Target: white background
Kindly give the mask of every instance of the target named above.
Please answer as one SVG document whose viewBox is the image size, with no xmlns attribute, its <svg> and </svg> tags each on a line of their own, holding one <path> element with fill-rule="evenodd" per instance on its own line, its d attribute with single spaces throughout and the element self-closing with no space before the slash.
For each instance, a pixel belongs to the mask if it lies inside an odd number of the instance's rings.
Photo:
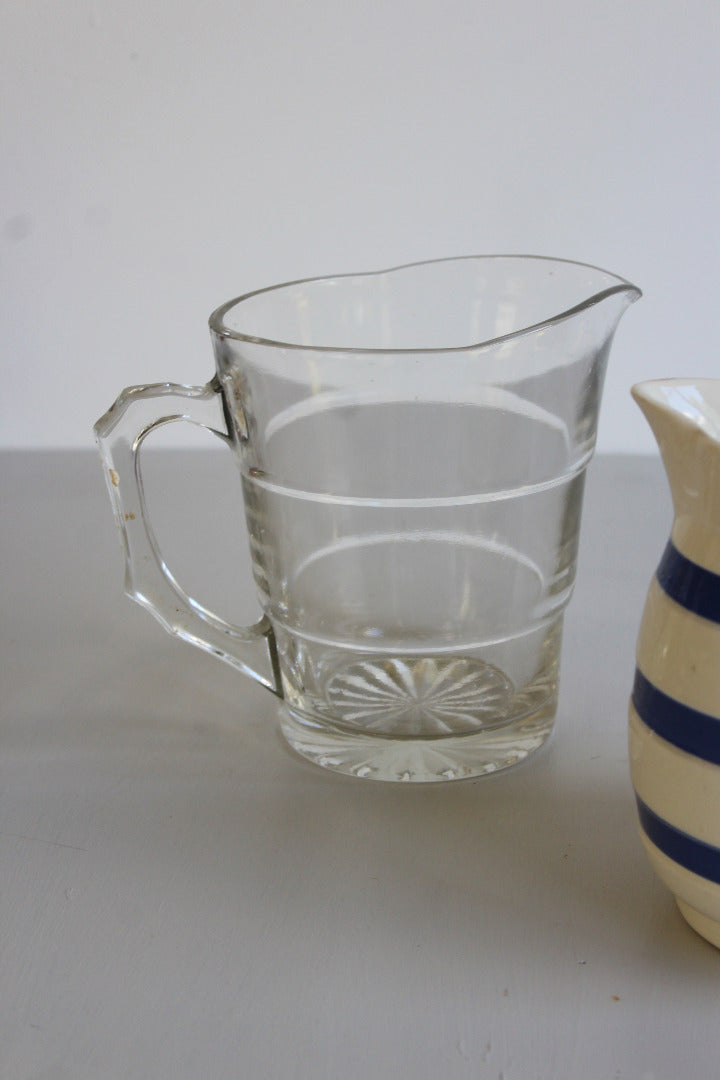
<svg viewBox="0 0 720 1080">
<path fill-rule="evenodd" d="M 719 147 L 720 6 L 716 0 L 547 0 L 357 0 L 206 0 L 200 5 L 181 0 L 0 0 L 0 195 L 1 444 L 7 446 L 90 446 L 92 423 L 125 385 L 150 381 L 204 382 L 213 371 L 206 321 L 211 308 L 244 291 L 299 276 L 379 268 L 405 261 L 468 253 L 534 253 L 590 261 L 634 281 L 646 294 L 620 324 L 610 363 L 598 447 L 606 451 L 652 451 L 655 443 L 627 392 L 634 380 L 667 375 L 720 375 L 717 288 L 720 280 Z"/>
</svg>

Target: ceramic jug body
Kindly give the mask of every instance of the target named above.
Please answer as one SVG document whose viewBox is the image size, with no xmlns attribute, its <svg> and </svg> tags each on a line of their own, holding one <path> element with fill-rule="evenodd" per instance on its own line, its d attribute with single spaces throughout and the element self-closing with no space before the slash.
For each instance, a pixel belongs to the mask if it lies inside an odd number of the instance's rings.
<svg viewBox="0 0 720 1080">
<path fill-rule="evenodd" d="M 702 935 L 720 947 L 720 380 L 675 380 L 646 382 L 633 388 L 633 395 L 646 416 L 658 441 L 672 494 L 674 514 L 671 536 L 649 589 L 638 637 L 636 674 L 629 712 L 629 743 L 631 774 L 637 800 L 641 838 L 653 868 L 673 893 L 686 920 Z"/>
</svg>

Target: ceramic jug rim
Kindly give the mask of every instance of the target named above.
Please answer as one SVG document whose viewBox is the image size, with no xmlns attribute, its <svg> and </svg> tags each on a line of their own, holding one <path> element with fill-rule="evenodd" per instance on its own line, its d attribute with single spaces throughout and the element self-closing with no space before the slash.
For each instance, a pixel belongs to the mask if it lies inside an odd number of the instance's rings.
<svg viewBox="0 0 720 1080">
<path fill-rule="evenodd" d="M 642 291 L 627 279 L 596 265 L 571 259 L 548 256 L 519 254 L 500 254 L 486 255 L 470 254 L 409 262 L 378 270 L 314 276 L 290 280 L 244 293 L 224 303 L 213 311 L 209 319 L 210 331 L 221 340 L 230 339 L 267 347 L 310 353 L 341 353 L 351 355 L 397 355 L 434 354 L 441 355 L 469 353 L 528 335 L 576 316 L 612 297 L 625 294 L 628 305 L 642 296 Z M 226 325 L 225 316 L 233 309 L 251 298 L 296 286 L 354 278 L 373 278 L 421 267 L 452 263 L 513 260 L 519 263 L 545 262 L 594 271 L 613 279 L 617 283 L 593 293 L 580 302 L 569 307 L 550 317 L 501 335 L 461 345 L 441 347 L 379 347 L 305 344 L 245 333 Z"/>
<path fill-rule="evenodd" d="M 635 384 L 631 388 L 631 394 L 638 404 L 647 402 L 674 416 L 678 422 L 702 433 L 716 442 L 720 442 L 720 379 L 707 376 L 693 377 L 674 377 L 648 379 Z"/>
</svg>

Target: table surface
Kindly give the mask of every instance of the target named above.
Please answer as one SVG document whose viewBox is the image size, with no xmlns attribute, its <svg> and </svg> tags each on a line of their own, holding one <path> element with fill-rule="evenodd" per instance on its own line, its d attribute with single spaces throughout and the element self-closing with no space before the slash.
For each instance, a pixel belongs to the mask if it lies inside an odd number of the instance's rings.
<svg viewBox="0 0 720 1080">
<path fill-rule="evenodd" d="M 121 554 L 99 464 L 91 452 L 35 452 L 2 454 L 2 712 L 0 723 L 0 1077 L 14 1080 L 414 1078 L 712 1080 L 720 1062 L 720 953 L 688 928 L 646 862 L 637 833 L 626 746 L 627 701 L 634 669 L 634 645 L 645 592 L 669 531 L 670 504 L 659 458 L 596 458 L 588 474 L 577 589 L 567 612 L 558 721 L 551 743 L 523 767 L 476 781 L 414 787 L 351 779 L 324 772 L 292 755 L 278 735 L 274 696 L 209 656 L 165 634 L 158 623 L 123 596 Z M 226 452 L 148 451 L 147 486 L 159 538 L 188 590 L 242 623 L 256 617 L 236 481 Z"/>
</svg>

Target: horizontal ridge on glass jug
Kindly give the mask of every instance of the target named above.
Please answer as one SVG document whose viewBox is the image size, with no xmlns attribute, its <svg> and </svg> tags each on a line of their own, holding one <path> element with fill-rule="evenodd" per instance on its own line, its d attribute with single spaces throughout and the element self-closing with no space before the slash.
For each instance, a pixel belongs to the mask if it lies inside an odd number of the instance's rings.
<svg viewBox="0 0 720 1080">
<path fill-rule="evenodd" d="M 251 293 L 218 308 L 209 319 L 217 373 L 204 388 L 159 384 L 127 389 L 95 428 L 125 549 L 128 592 L 173 631 L 261 681 L 283 699 L 280 725 L 289 744 L 303 756 L 329 769 L 374 779 L 432 781 L 477 776 L 516 764 L 547 740 L 556 713 L 563 614 L 574 583 L 585 470 L 593 451 L 607 357 L 619 318 L 641 292 L 616 275 L 576 262 L 528 256 L 473 256 L 414 264 L 386 271 L 298 281 Z M 254 577 L 264 616 L 249 629 L 230 625 L 186 595 L 166 567 L 146 515 L 139 450 L 152 429 L 178 419 L 205 426 L 229 444 L 240 472 Z"/>
</svg>

